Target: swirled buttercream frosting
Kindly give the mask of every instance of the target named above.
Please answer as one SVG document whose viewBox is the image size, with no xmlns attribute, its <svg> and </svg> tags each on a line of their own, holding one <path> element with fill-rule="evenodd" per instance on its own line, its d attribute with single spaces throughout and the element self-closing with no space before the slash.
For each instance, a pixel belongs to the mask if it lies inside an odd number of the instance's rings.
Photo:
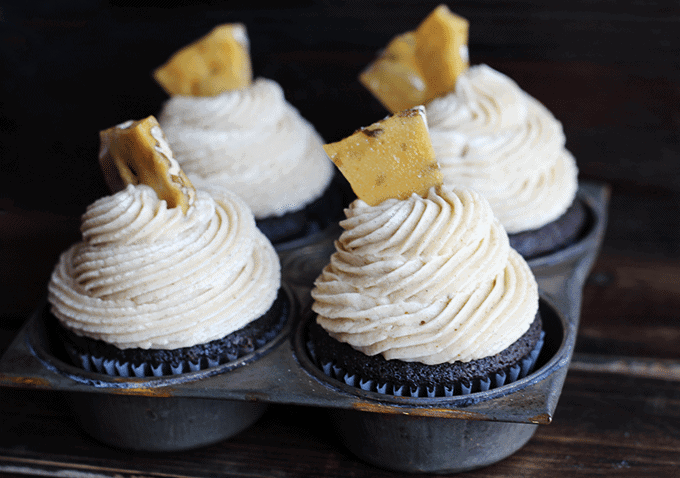
<svg viewBox="0 0 680 478">
<path fill-rule="evenodd" d="M 369 206 L 361 200 L 354 201 L 346 211 L 347 218 L 340 223 L 344 230 L 336 244 L 337 249 L 315 283 L 312 295 L 318 324 L 334 338 L 368 355 L 382 354 L 385 358 L 419 362 L 429 365 L 442 363 L 465 362 L 493 355 L 508 347 L 526 332 L 534 319 L 538 306 L 537 284 L 526 262 L 509 245 L 507 234 L 493 214 L 488 202 L 478 193 L 466 188 L 443 188 L 431 188 L 426 198 L 414 195 L 407 200 L 390 199 L 376 206 Z"/>
<path fill-rule="evenodd" d="M 129 185 L 125 190 L 98 200 L 88 208 L 82 219 L 82 240 L 63 253 L 51 277 L 48 289 L 52 312 L 64 326 L 79 335 L 102 340 L 123 349 L 132 348 L 174 349 L 209 342 L 241 328 L 265 313 L 275 300 L 280 284 L 280 268 L 278 258 L 271 244 L 257 229 L 252 215 L 245 204 L 231 192 L 216 188 L 209 192 L 198 190 L 193 204 L 184 215 L 180 208 L 168 208 L 150 187 Z"/>
<path fill-rule="evenodd" d="M 525 92 L 509 77 L 485 65 L 479 65 L 470 68 L 457 79 L 455 92 L 431 101 L 426 108 L 432 142 L 446 185 L 471 187 L 482 193 L 489 201 L 494 212 L 509 234 L 536 229 L 560 217 L 574 200 L 577 188 L 577 168 L 575 160 L 565 147 L 565 138 L 561 124 L 542 104 Z"/>
<path fill-rule="evenodd" d="M 305 120 L 293 106 L 286 101 L 280 85 L 272 80 L 259 78 L 248 88 L 230 91 L 214 97 L 173 96 L 164 104 L 159 119 L 175 157 L 194 185 L 199 188 L 207 184 L 215 184 L 226 187 L 236 193 L 248 204 L 256 218 L 278 216 L 299 210 L 320 197 L 332 179 L 333 166 L 322 148 L 323 141 L 310 123 Z"/>
</svg>

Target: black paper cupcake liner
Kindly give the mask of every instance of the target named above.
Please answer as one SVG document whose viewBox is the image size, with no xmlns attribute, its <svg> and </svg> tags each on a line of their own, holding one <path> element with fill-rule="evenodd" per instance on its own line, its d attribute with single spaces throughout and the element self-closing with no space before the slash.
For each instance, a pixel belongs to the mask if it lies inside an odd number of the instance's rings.
<svg viewBox="0 0 680 478">
<path fill-rule="evenodd" d="M 435 365 L 431 366 L 421 364 L 401 362 L 400 370 L 406 366 L 425 371 L 431 377 L 426 380 L 413 378 L 402 381 L 391 376 L 383 379 L 375 378 L 377 372 L 356 371 L 356 364 L 348 368 L 336 357 L 329 356 L 330 347 L 335 348 L 332 344 L 337 344 L 344 350 L 355 356 L 363 356 L 369 361 L 387 364 L 393 361 L 385 361 L 378 356 L 370 358 L 334 340 L 316 324 L 311 325 L 317 340 L 324 337 L 321 343 L 325 344 L 324 353 L 317 353 L 315 347 L 323 347 L 309 336 L 306 343 L 311 360 L 326 376 L 358 389 L 388 395 L 408 397 L 450 397 L 491 390 L 516 381 L 525 377 L 533 371 L 544 344 L 545 333 L 541 328 L 540 314 L 536 318 L 527 332 L 504 351 L 495 356 L 464 364 L 460 363 Z M 461 372 L 457 379 L 444 378 L 452 367 Z M 514 354 L 523 349 L 523 355 L 518 355 L 518 359 L 507 360 L 508 354 Z M 482 372 L 484 365 L 500 360 L 497 364 Z"/>
<path fill-rule="evenodd" d="M 222 338 L 204 344 L 173 350 L 147 350 L 137 349 L 123 351 L 101 341 L 78 336 L 60 326 L 53 316 L 53 325 L 58 336 L 62 339 L 64 351 L 73 364 L 89 372 L 94 372 L 116 377 L 131 378 L 160 377 L 195 372 L 223 365 L 255 352 L 277 337 L 284 328 L 290 314 L 290 307 L 288 296 L 281 290 L 271 309 L 261 317 Z M 131 354 L 135 358 L 129 360 L 111 356 L 112 349 L 116 353 Z M 103 354 L 96 351 L 98 347 L 104 348 Z"/>
<path fill-rule="evenodd" d="M 95 372 L 117 377 L 130 378 L 161 377 L 199 371 L 219 366 L 236 360 L 246 354 L 232 353 L 217 357 L 203 357 L 195 362 L 183 360 L 175 364 L 169 363 L 153 364 L 146 362 L 136 365 L 130 362 L 124 362 L 114 359 L 107 359 L 102 356 L 97 356 L 81 353 L 71 354 L 71 359 L 86 371 Z M 279 334 L 286 320 L 282 320 L 279 326 L 261 338 L 254 341 L 254 348 L 247 353 L 253 352 L 258 348 L 262 347 Z"/>
</svg>

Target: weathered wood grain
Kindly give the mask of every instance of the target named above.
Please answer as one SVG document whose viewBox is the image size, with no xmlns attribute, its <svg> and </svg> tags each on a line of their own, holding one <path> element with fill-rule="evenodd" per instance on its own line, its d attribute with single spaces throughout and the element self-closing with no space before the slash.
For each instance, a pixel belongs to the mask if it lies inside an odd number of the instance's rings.
<svg viewBox="0 0 680 478">
<path fill-rule="evenodd" d="M 67 470 L 111 476 L 155 476 L 184 477 L 235 476 L 251 477 L 270 476 L 386 477 L 397 475 L 362 463 L 346 451 L 334 436 L 324 410 L 274 406 L 252 427 L 232 439 L 198 450 L 179 453 L 134 453 L 112 449 L 92 441 L 75 427 L 59 394 L 1 390 L 0 395 L 5 405 L 0 413 L 3 432 L 0 436 L 0 473 L 21 469 L 40 470 Z M 572 370 L 569 374 L 552 424 L 539 427 L 535 435 L 524 448 L 504 461 L 486 468 L 457 476 L 493 477 L 510 476 L 544 477 L 549 476 L 676 476 L 680 461 L 680 394 L 677 383 L 615 374 L 584 372 Z"/>
<path fill-rule="evenodd" d="M 581 322 L 576 347 L 577 352 L 647 358 L 656 358 L 680 360 L 680 351 L 677 346 L 680 336 L 680 323 L 677 318 L 680 302 L 680 260 L 616 254 L 612 255 L 602 253 L 596 263 L 584 292 Z"/>
</svg>

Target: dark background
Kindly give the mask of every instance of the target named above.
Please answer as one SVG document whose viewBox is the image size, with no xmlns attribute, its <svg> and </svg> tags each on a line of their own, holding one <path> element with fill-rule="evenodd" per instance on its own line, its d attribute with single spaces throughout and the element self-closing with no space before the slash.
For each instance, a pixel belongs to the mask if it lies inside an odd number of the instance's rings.
<svg viewBox="0 0 680 478">
<path fill-rule="evenodd" d="M 166 95 L 151 77 L 151 72 L 175 51 L 223 22 L 243 22 L 249 30 L 254 73 L 280 82 L 288 100 L 308 118 L 328 141 L 338 140 L 357 128 L 382 118 L 387 113 L 357 81 L 357 74 L 394 35 L 415 27 L 439 2 L 421 1 L 346 2 L 314 1 L 285 2 L 273 9 L 270 2 L 248 1 L 165 2 L 173 7 L 154 7 L 155 2 L 141 2 L 142 7 L 126 6 L 131 2 L 101 1 L 68 1 L 0 2 L 0 198 L 4 206 L 74 215 L 82 213 L 87 205 L 106 192 L 97 164 L 98 131 L 123 121 L 157 114 Z M 563 123 L 569 149 L 576 155 L 582 178 L 609 182 L 614 188 L 614 209 L 626 210 L 626 218 L 613 214 L 612 221 L 638 220 L 662 210 L 677 210 L 680 187 L 680 7 L 677 2 L 641 1 L 478 1 L 448 2 L 451 9 L 469 19 L 471 63 L 486 63 L 514 78 L 520 86 L 546 104 Z M 670 232 L 680 238 L 680 220 L 676 214 L 661 218 L 663 229 L 647 224 L 637 234 L 635 247 L 649 253 L 678 256 L 677 242 L 658 235 Z M 629 237 L 618 237 L 619 247 L 632 247 Z M 627 204 L 619 205 L 617 192 L 626 190 Z"/>
<path fill-rule="evenodd" d="M 394 35 L 413 29 L 440 2 L 432 1 L 331 2 L 319 1 L 282 2 L 275 8 L 265 1 L 166 1 L 172 7 L 156 7 L 163 2 L 132 2 L 71 0 L 56 2 L 46 1 L 0 1 L 0 211 L 15 212 L 3 225 L 10 238 L 1 258 L 8 276 L 15 267 L 37 270 L 40 282 L 47 279 L 57 252 L 77 238 L 77 221 L 89 203 L 108 193 L 98 166 L 98 132 L 126 120 L 157 114 L 167 96 L 150 76 L 172 53 L 224 22 L 243 22 L 249 31 L 254 74 L 279 81 L 287 97 L 329 142 L 341 139 L 358 128 L 383 118 L 388 112 L 358 83 L 357 76 Z M 563 124 L 569 148 L 577 159 L 581 180 L 606 182 L 613 189 L 604 252 L 655 260 L 680 260 L 680 9 L 680 2 L 643 0 L 505 0 L 448 1 L 450 9 L 470 20 L 470 55 L 472 64 L 486 63 L 509 76 L 548 107 Z M 35 245 L 36 253 L 27 265 L 18 250 L 46 234 L 52 241 L 52 251 Z M 9 281 L 12 300 L 22 300 L 23 281 Z M 665 276 L 663 288 L 678 285 L 680 294 L 680 278 Z"/>
</svg>

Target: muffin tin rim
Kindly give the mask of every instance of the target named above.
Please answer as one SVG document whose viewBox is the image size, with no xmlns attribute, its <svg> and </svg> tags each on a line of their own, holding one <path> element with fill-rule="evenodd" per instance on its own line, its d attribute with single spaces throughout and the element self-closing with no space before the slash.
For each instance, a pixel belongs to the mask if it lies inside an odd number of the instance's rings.
<svg viewBox="0 0 680 478">
<path fill-rule="evenodd" d="M 502 397 L 523 390 L 548 378 L 557 369 L 563 367 L 570 358 L 573 351 L 577 331 L 575 324 L 569 320 L 566 312 L 561 310 L 555 303 L 554 299 L 541 291 L 539 300 L 557 316 L 562 335 L 561 343 L 557 346 L 556 351 L 540 368 L 533 371 L 523 378 L 511 383 L 486 391 L 450 397 L 413 397 L 397 396 L 368 391 L 349 385 L 326 375 L 315 365 L 310 357 L 304 340 L 305 330 L 309 321 L 313 320 L 315 314 L 307 309 L 296 325 L 292 339 L 296 357 L 303 370 L 324 386 L 339 392 L 375 402 L 382 402 L 395 405 L 433 406 L 445 404 L 449 406 L 464 407 L 474 403 L 479 403 Z"/>
<path fill-rule="evenodd" d="M 172 386 L 204 379 L 239 368 L 255 361 L 266 355 L 281 344 L 289 335 L 298 314 L 298 308 L 297 299 L 291 288 L 287 284 L 282 282 L 281 287 L 288 300 L 289 308 L 289 315 L 281 331 L 270 341 L 258 349 L 235 360 L 216 366 L 196 371 L 179 374 L 156 377 L 151 376 L 142 378 L 111 376 L 95 372 L 88 371 L 66 362 L 53 355 L 40 343 L 45 341 L 38 334 L 44 334 L 43 325 L 39 324 L 28 331 L 26 335 L 26 345 L 34 356 L 48 369 L 65 376 L 76 382 L 92 386 L 96 388 L 123 389 L 146 389 Z M 31 320 L 39 323 L 42 312 L 49 305 L 44 298 L 42 303 L 35 311 Z"/>
<path fill-rule="evenodd" d="M 76 392 L 99 392 L 150 396 L 208 398 L 323 407 L 327 408 L 368 410 L 377 412 L 429 416 L 435 415 L 446 418 L 493 420 L 523 423 L 549 423 L 568 369 L 571 354 L 565 354 L 560 365 L 549 379 L 549 388 L 539 395 L 525 387 L 519 395 L 509 393 L 493 399 L 471 404 L 462 404 L 456 408 L 428 406 L 423 403 L 413 405 L 406 402 L 407 397 L 400 397 L 394 403 L 364 399 L 324 387 L 301 367 L 299 359 L 292 349 L 290 331 L 296 328 L 301 316 L 298 312 L 289 323 L 290 329 L 282 341 L 272 346 L 272 350 L 254 363 L 255 367 L 237 367 L 227 373 L 213 375 L 202 380 L 193 380 L 164 387 L 108 388 L 87 386 L 73 381 L 44 367 L 26 346 L 27 329 L 31 326 L 31 319 L 25 324 L 0 359 L 0 386 Z M 563 264 L 557 282 L 565 286 L 552 290 L 542 289 L 542 296 L 546 296 L 557 313 L 563 315 L 567 323 L 567 329 L 563 331 L 565 337 L 575 336 L 581 297 L 580 292 L 587 270 L 594 259 L 602 236 L 598 234 L 595 243 L 584 247 L 582 259 Z M 589 185 L 583 193 L 592 197 L 595 204 L 602 203 L 595 211 L 606 215 L 606 186 Z M 293 281 L 286 280 L 281 282 L 291 287 L 298 311 L 305 309 L 309 288 Z M 512 400 L 526 396 L 536 402 L 523 407 Z M 267 388 L 255 388 L 264 383 L 259 375 L 267 375 Z M 545 365 L 522 380 L 533 378 L 544 369 Z M 277 372 L 283 387 L 272 379 Z M 272 367 L 271 372 L 256 365 Z M 420 402 L 433 399 L 417 398 Z M 542 277 L 537 277 L 540 288 Z M 513 384 L 495 389 L 500 390 Z"/>
<path fill-rule="evenodd" d="M 453 418 L 531 423 L 549 423 L 565 376 L 575 340 L 576 325 L 553 298 L 545 297 L 545 301 L 555 314 L 562 330 L 562 341 L 546 364 L 523 379 L 487 392 L 480 392 L 462 397 L 432 398 L 390 397 L 365 397 L 323 385 L 300 365 L 300 358 L 293 348 L 290 332 L 266 354 L 246 367 L 237 367 L 224 373 L 216 373 L 199 380 L 158 379 L 153 381 L 166 386 L 106 387 L 75 380 L 38 358 L 29 346 L 31 331 L 27 329 L 40 319 L 40 314 L 35 313 L 10 348 L 13 353 L 19 352 L 20 360 L 31 359 L 31 374 L 6 382 L 4 358 L 0 360 L 0 386 L 5 385 L 77 392 L 151 396 L 200 398 L 315 406 L 338 409 L 357 409 L 391 414 L 432 415 Z M 266 388 L 256 386 L 239 392 L 231 389 L 230 375 L 245 370 L 248 378 L 266 372 L 267 360 L 278 361 L 275 377 L 294 362 L 296 370 L 288 369 L 289 379 L 283 387 L 279 387 L 276 396 L 268 395 Z M 520 393 L 516 400 L 496 408 L 488 409 L 484 404 Z M 523 404 L 523 398 L 531 390 L 537 390 L 539 402 Z M 140 381 L 145 379 L 123 379 L 93 374 L 112 382 Z M 299 327 L 300 317 L 293 317 L 290 325 L 294 331 Z M 275 379 L 267 378 L 267 389 L 275 386 Z"/>
</svg>

